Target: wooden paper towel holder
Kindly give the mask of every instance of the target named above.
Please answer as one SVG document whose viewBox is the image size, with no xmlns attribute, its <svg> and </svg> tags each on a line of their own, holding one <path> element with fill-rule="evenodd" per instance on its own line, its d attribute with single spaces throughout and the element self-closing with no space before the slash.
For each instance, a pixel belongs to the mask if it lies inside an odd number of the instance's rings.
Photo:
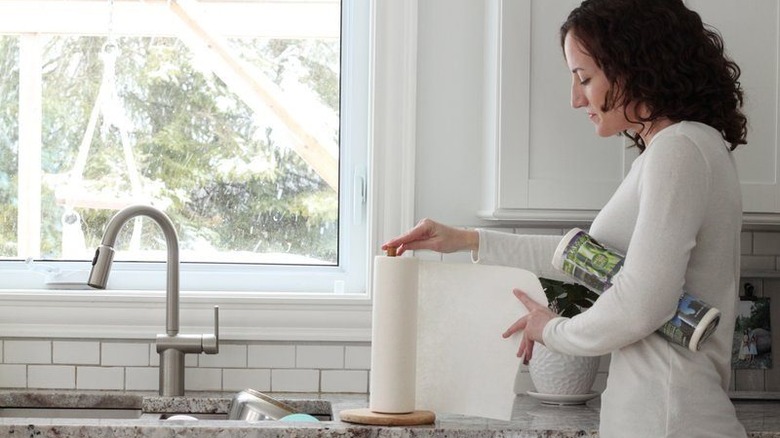
<svg viewBox="0 0 780 438">
<path fill-rule="evenodd" d="M 382 413 L 373 411 L 368 408 L 342 410 L 339 414 L 340 420 L 347 422 L 367 425 L 388 426 L 409 426 L 433 424 L 435 421 L 435 415 L 432 411 L 424 410 L 417 410 L 406 413 Z M 397 251 L 396 247 L 386 247 L 386 257 L 397 257 Z"/>
<path fill-rule="evenodd" d="M 434 412 L 425 410 L 416 410 L 409 413 L 394 414 L 374 412 L 367 408 L 354 409 L 342 410 L 339 414 L 340 420 L 347 422 L 367 425 L 388 426 L 409 426 L 433 424 L 435 421 L 435 416 Z"/>
</svg>

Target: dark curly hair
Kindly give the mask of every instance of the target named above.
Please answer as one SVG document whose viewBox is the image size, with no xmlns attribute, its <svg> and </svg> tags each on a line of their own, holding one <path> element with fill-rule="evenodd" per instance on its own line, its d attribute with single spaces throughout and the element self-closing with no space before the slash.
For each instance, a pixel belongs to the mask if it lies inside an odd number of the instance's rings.
<svg viewBox="0 0 780 438">
<path fill-rule="evenodd" d="M 704 24 L 697 13 L 688 9 L 681 0 L 586 0 L 572 11 L 560 29 L 560 40 L 562 48 L 566 36 L 571 33 L 604 72 L 612 86 L 601 109 L 605 111 L 620 106 L 629 107 L 628 103 L 645 105 L 650 114 L 632 122 L 652 124 L 657 118 L 664 117 L 674 122 L 693 121 L 704 123 L 718 130 L 733 151 L 738 145 L 746 143 L 747 119 L 741 110 L 743 102 L 743 91 L 739 82 L 740 67 L 725 55 L 723 41 L 718 31 Z M 643 152 L 646 146 L 638 134 L 625 133 Z"/>
</svg>

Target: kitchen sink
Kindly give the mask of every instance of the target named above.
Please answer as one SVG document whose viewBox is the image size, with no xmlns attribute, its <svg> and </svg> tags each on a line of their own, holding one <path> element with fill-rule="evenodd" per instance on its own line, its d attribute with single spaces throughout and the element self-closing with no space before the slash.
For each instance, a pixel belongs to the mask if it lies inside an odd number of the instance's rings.
<svg viewBox="0 0 780 438">
<path fill-rule="evenodd" d="M 178 414 L 170 413 L 164 413 L 162 414 L 144 414 L 143 418 L 154 418 L 162 420 L 180 420 L 185 421 L 194 419 L 197 420 L 227 420 L 227 413 L 176 413 Z M 181 417 L 191 417 L 189 418 L 179 418 Z"/>
<path fill-rule="evenodd" d="M 144 412 L 141 418 L 145 419 L 176 420 L 186 421 L 189 420 L 228 420 L 228 412 L 220 410 L 215 412 L 192 412 L 182 408 L 182 406 L 172 406 L 168 412 Z M 306 413 L 316 418 L 321 421 L 330 421 L 333 419 L 332 406 L 330 402 L 322 400 L 284 400 L 285 403 L 292 407 L 298 412 Z M 263 420 L 266 421 L 274 421 L 272 420 Z"/>
<path fill-rule="evenodd" d="M 196 420 L 227 420 L 227 413 L 195 413 L 191 412 L 171 413 L 145 413 L 140 409 L 93 408 L 76 408 L 20 407 L 0 408 L 0 418 L 59 418 L 86 419 L 153 419 L 179 421 Z M 331 420 L 332 415 L 319 413 L 312 415 L 322 421 Z"/>
<path fill-rule="evenodd" d="M 7 418 L 11 417 L 18 418 L 68 418 L 91 419 L 139 419 L 143 413 L 141 409 L 73 408 L 26 407 L 5 407 L 0 409 L 0 417 Z"/>
<path fill-rule="evenodd" d="M 96 420 L 104 419 L 189 421 L 196 420 L 227 420 L 230 399 L 221 394 L 203 394 L 199 396 L 171 397 L 148 396 L 130 393 L 50 391 L 0 391 L 0 418 L 15 419 L 73 419 Z M 297 400 L 281 400 L 295 411 L 311 415 L 322 421 L 330 421 L 334 418 L 332 402 L 320 399 L 299 399 Z"/>
</svg>

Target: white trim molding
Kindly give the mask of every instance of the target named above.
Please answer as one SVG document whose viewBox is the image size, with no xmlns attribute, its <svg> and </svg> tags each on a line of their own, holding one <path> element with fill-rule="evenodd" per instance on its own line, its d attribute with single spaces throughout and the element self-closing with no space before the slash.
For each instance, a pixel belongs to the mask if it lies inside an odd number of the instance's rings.
<svg viewBox="0 0 780 438">
<path fill-rule="evenodd" d="M 372 115 L 372 153 L 369 158 L 372 168 L 370 183 L 371 200 L 369 208 L 373 216 L 370 234 L 374 239 L 374 251 L 370 252 L 375 255 L 382 242 L 407 230 L 413 225 L 415 201 L 416 104 L 417 60 L 417 0 L 376 0 L 372 18 L 375 28 L 374 36 L 373 71 L 370 87 L 373 91 L 370 102 Z"/>
</svg>

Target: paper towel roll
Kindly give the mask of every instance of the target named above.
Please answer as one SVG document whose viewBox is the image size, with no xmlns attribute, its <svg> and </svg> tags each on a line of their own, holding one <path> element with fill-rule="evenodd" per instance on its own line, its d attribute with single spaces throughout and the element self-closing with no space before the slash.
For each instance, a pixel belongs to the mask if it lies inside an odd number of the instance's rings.
<svg viewBox="0 0 780 438">
<path fill-rule="evenodd" d="M 415 385 L 416 371 L 418 284 L 418 259 L 409 257 L 396 257 L 376 256 L 374 261 L 373 288 L 371 370 L 369 407 L 371 411 L 391 414 L 408 413 L 414 411 L 416 391 Z"/>
</svg>

